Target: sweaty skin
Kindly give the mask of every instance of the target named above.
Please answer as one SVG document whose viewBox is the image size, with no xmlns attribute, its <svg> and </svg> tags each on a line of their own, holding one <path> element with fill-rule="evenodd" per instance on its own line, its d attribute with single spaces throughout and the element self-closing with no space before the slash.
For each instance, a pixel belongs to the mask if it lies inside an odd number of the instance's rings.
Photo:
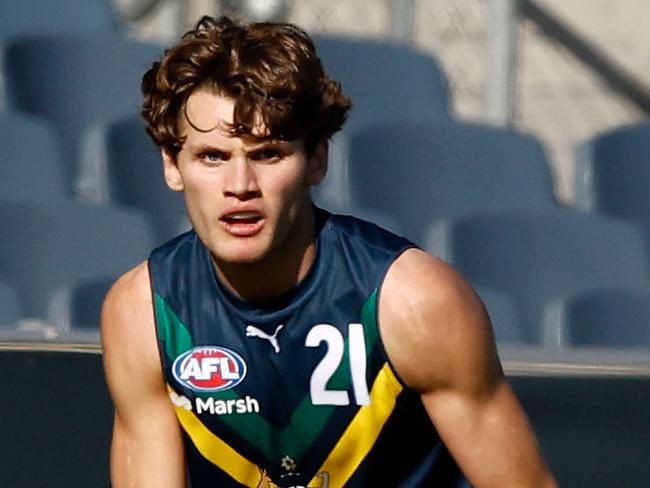
<svg viewBox="0 0 650 488">
<path fill-rule="evenodd" d="M 495 350 L 494 339 L 485 309 L 471 287 L 445 263 L 417 249 L 405 251 L 390 267 L 380 293 L 379 324 L 384 345 L 398 376 L 419 394 L 430 419 L 472 485 L 478 488 L 551 488 L 557 486 L 544 463 L 525 413 L 505 380 Z M 181 152 L 174 157 L 163 150 L 164 177 L 172 190 L 183 191 L 189 216 L 198 234 L 212 254 L 216 270 L 223 282 L 238 296 L 251 302 L 268 304 L 291 289 L 306 275 L 315 257 L 314 216 L 308 189 L 322 180 L 326 170 L 326 144 L 322 144 L 309 156 L 299 141 L 246 141 L 229 135 L 223 130 L 232 119 L 233 102 L 216 92 L 202 88 L 191 96 L 186 110 L 193 124 L 181 123 L 186 139 Z M 147 263 L 143 263 L 121 277 L 110 290 L 102 311 L 102 336 L 106 376 L 116 409 L 111 454 L 111 476 L 114 488 L 177 488 L 185 486 L 185 463 L 181 431 L 164 384 L 157 344 Z"/>
</svg>

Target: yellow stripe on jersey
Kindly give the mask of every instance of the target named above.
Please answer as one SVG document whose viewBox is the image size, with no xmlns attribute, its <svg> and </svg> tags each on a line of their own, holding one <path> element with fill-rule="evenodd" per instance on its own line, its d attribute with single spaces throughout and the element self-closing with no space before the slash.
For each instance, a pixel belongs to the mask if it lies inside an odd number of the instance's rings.
<svg viewBox="0 0 650 488">
<path fill-rule="evenodd" d="M 319 474 L 324 472 L 329 475 L 329 488 L 339 488 L 344 486 L 373 447 L 384 425 L 393 411 L 398 397 L 403 388 L 392 372 L 387 362 L 377 376 L 370 394 L 370 403 L 359 410 L 331 452 L 318 471 Z M 322 482 L 317 474 L 310 482 L 309 486 L 320 486 Z"/>
<path fill-rule="evenodd" d="M 242 485 L 253 488 L 258 487 L 262 481 L 263 475 L 262 471 L 258 466 L 247 459 L 208 429 L 193 412 L 180 405 L 174 405 L 177 417 L 182 427 L 192 440 L 197 449 L 203 457 L 218 467 Z M 170 394 L 175 393 L 171 386 L 167 385 Z"/>
</svg>

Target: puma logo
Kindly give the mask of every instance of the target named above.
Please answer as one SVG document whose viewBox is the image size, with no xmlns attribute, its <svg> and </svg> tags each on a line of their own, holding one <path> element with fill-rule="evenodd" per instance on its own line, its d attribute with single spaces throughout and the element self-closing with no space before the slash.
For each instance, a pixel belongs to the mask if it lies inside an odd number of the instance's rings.
<svg viewBox="0 0 650 488">
<path fill-rule="evenodd" d="M 246 329 L 246 335 L 250 337 L 256 337 L 268 340 L 271 344 L 276 354 L 280 352 L 280 347 L 277 338 L 278 333 L 282 329 L 284 325 L 280 323 L 277 327 L 272 335 L 268 334 L 262 330 L 252 325 L 248 325 Z"/>
</svg>

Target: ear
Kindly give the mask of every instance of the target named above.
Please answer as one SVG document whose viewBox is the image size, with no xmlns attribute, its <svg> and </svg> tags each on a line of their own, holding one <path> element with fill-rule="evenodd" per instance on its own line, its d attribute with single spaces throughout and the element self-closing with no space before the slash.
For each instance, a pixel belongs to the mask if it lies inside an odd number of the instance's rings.
<svg viewBox="0 0 650 488">
<path fill-rule="evenodd" d="M 163 148 L 161 151 L 163 166 L 164 178 L 168 187 L 174 191 L 180 192 L 184 190 L 184 186 L 183 179 L 178 167 L 176 157 L 170 153 L 168 149 Z"/>
<path fill-rule="evenodd" d="M 328 164 L 328 147 L 329 145 L 327 140 L 323 138 L 316 146 L 308 161 L 307 182 L 310 186 L 314 186 L 320 184 L 326 176 Z"/>
</svg>

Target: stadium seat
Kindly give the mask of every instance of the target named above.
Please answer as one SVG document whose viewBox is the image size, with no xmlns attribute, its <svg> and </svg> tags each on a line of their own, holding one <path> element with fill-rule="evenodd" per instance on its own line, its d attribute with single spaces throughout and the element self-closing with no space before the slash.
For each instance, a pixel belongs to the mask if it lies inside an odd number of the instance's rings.
<svg viewBox="0 0 650 488">
<path fill-rule="evenodd" d="M 348 161 L 348 136 L 355 130 L 363 126 L 382 123 L 410 123 L 418 121 L 450 120 L 451 116 L 449 111 L 450 101 L 447 78 L 440 65 L 433 56 L 416 50 L 409 46 L 393 42 L 385 42 L 331 35 L 315 35 L 314 39 L 317 51 L 328 74 L 336 80 L 341 82 L 344 93 L 352 99 L 353 105 L 342 132 L 335 135 L 330 146 L 330 165 L 328 177 L 318 190 L 321 195 L 330 204 L 349 204 L 347 173 Z"/>
<path fill-rule="evenodd" d="M 575 184 L 575 194 L 576 204 L 579 208 L 636 220 L 650 229 L 650 152 L 650 122 L 618 128 L 598 135 L 581 144 L 576 151 Z"/>
<path fill-rule="evenodd" d="M 125 271 L 146 259 L 154 241 L 150 224 L 143 214 L 115 208 L 102 208 L 67 202 L 52 204 L 0 203 L 0 226 L 3 230 L 3 237 L 0 241 L 0 278 L 15 288 L 20 298 L 24 316 L 46 319 L 55 311 L 48 310 L 48 304 L 66 302 L 55 298 L 67 291 L 71 283 L 100 277 L 113 276 Z"/>
<path fill-rule="evenodd" d="M 351 140 L 349 173 L 351 200 L 355 204 L 391 215 L 400 222 L 408 237 L 423 246 L 427 224 L 438 219 L 462 216 L 478 212 L 519 212 L 559 209 L 554 194 L 549 164 L 540 145 L 534 138 L 509 130 L 474 124 L 440 123 L 436 124 L 381 125 L 358 132 Z"/>
<path fill-rule="evenodd" d="M 478 289 L 485 287 L 511 294 L 520 306 L 525 338 L 532 343 L 544 343 L 550 347 L 557 347 L 559 339 L 554 334 L 555 329 L 543 329 L 543 307 L 551 301 L 581 291 L 598 288 L 644 284 L 647 279 L 648 260 L 643 232 L 631 223 L 598 216 L 566 211 L 549 213 L 531 214 L 498 214 L 461 218 L 449 223 L 449 241 L 451 245 L 451 262 Z"/>
<path fill-rule="evenodd" d="M 637 348 L 650 348 L 650 287 L 635 287 L 633 288 L 623 288 L 596 290 L 580 293 L 562 300 L 561 314 L 551 314 L 549 319 L 558 318 L 566 345 L 582 347 Z"/>
<path fill-rule="evenodd" d="M 15 112 L 0 112 L 0 164 L 3 169 L 3 176 L 0 180 L 0 201 L 20 201 L 45 202 L 63 199 L 66 195 L 64 168 L 57 139 L 52 127 L 43 119 Z"/>
<path fill-rule="evenodd" d="M 174 192 L 167 187 L 164 181 L 160 151 L 151 140 L 145 130 L 143 121 L 135 117 L 128 117 L 114 123 L 107 128 L 106 145 L 109 200 L 114 203 L 139 208 L 147 213 L 155 227 L 158 242 L 162 244 L 190 227 L 181 193 Z"/>
<path fill-rule="evenodd" d="M 21 316 L 20 310 L 20 306 L 17 294 L 12 287 L 4 283 L 0 282 L 0 328 L 14 327 Z"/>
<path fill-rule="evenodd" d="M 622 375 L 619 370 L 617 374 L 580 376 L 542 374 L 538 373 L 508 377 L 530 419 L 545 458 L 561 487 L 579 487 L 610 488 L 647 486 L 650 475 L 650 465 L 647 461 L 650 438 L 650 410 L 643 407 L 650 402 L 650 380 L 647 373 L 641 376 Z"/>
<path fill-rule="evenodd" d="M 450 118 L 447 79 L 439 63 L 430 55 L 415 50 L 410 46 L 394 43 L 366 40 L 340 36 L 315 35 L 314 40 L 317 52 L 323 63 L 326 72 L 334 79 L 341 82 L 344 93 L 351 97 L 354 103 L 348 123 L 355 126 L 371 123 L 392 122 L 411 122 L 415 120 L 429 121 Z"/>
<path fill-rule="evenodd" d="M 53 2 L 49 0 L 4 0 L 0 5 L 0 42 L 12 36 L 22 34 L 31 34 L 47 32 L 94 31 L 115 31 L 120 24 L 119 18 L 111 0 L 57 0 Z"/>
<path fill-rule="evenodd" d="M 142 76 L 162 50 L 159 46 L 144 43 L 109 34 L 71 34 L 52 35 L 42 34 L 11 39 L 7 43 L 4 64 L 8 102 L 10 108 L 42 116 L 50 120 L 57 129 L 66 163 L 67 182 L 74 182 L 70 189 L 84 198 L 97 200 L 102 191 L 98 181 L 101 170 L 101 147 L 99 125 L 129 114 L 138 114 L 141 103 L 140 84 Z"/>
<path fill-rule="evenodd" d="M 103 377 L 101 355 L 82 352 L 23 350 L 19 351 L 0 348 L 0 367 L 3 372 L 3 383 L 7 396 L 0 404 L 3 440 L 0 444 L 0 458 L 2 462 L 0 473 L 0 487 L 37 487 L 60 488 L 83 487 L 109 488 L 109 451 L 113 414 L 111 402 Z"/>
<path fill-rule="evenodd" d="M 477 290 L 477 291 L 484 304 L 489 316 L 494 332 L 497 345 L 508 344 L 522 344 L 526 342 L 523 330 L 517 303 L 513 297 L 505 293 L 486 288 Z"/>
<path fill-rule="evenodd" d="M 82 330 L 99 331 L 101 307 L 106 294 L 111 286 L 117 278 L 117 276 L 110 277 L 102 277 L 79 281 L 70 285 L 70 289 L 67 293 L 70 306 L 66 307 L 69 315 L 60 317 L 56 322 L 60 324 L 63 323 L 66 330 Z"/>
</svg>

